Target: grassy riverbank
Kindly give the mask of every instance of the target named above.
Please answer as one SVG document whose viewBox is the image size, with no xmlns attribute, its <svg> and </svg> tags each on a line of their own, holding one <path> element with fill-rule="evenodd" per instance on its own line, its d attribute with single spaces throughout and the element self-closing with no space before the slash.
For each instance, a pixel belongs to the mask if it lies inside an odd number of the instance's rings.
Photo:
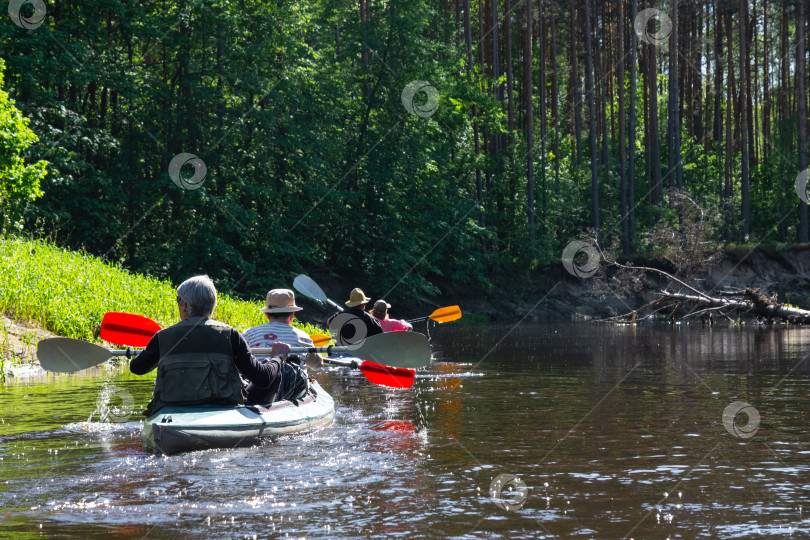
<svg viewBox="0 0 810 540">
<path fill-rule="evenodd" d="M 42 241 L 8 237 L 0 239 L 0 312 L 20 322 L 43 328 L 60 336 L 97 341 L 103 315 L 109 311 L 122 311 L 148 316 L 164 327 L 177 322 L 176 286 L 168 282 L 133 273 L 88 254 L 64 250 Z M 220 293 L 213 318 L 243 330 L 266 321 L 259 310 L 261 298 L 254 302 L 245 302 Z M 323 332 L 311 325 L 299 324 L 308 333 Z M 6 355 L 0 354 L 0 368 Z"/>
</svg>

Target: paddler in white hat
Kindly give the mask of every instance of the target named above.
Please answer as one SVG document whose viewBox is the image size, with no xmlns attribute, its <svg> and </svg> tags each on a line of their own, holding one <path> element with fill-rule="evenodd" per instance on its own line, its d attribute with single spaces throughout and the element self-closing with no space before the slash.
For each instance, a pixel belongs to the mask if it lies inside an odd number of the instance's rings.
<svg viewBox="0 0 810 540">
<path fill-rule="evenodd" d="M 292 326 L 295 317 L 295 313 L 303 309 L 296 305 L 294 291 L 287 289 L 274 289 L 267 292 L 265 306 L 259 310 L 265 314 L 268 322 L 251 328 L 242 333 L 252 348 L 261 347 L 270 347 L 273 342 L 282 342 L 294 347 L 300 346 L 305 347 L 314 347 L 312 340 L 306 332 Z M 317 353 L 308 353 L 305 359 L 307 366 L 311 368 L 318 368 L 323 367 L 323 357 Z"/>
<path fill-rule="evenodd" d="M 295 297 L 293 291 L 288 289 L 271 289 L 266 296 L 265 306 L 259 309 L 265 314 L 268 322 L 251 328 L 244 332 L 245 339 L 252 348 L 259 347 L 263 348 L 272 346 L 272 343 L 283 343 L 293 347 L 299 346 L 308 347 L 315 347 L 308 334 L 292 325 L 296 313 L 302 309 L 295 304 Z M 273 388 L 262 388 L 249 384 L 247 388 L 247 399 L 249 403 L 267 403 L 273 400 L 279 389 Z M 308 353 L 304 359 L 308 368 L 318 368 L 323 366 L 323 357 L 317 353 Z M 285 369 L 292 372 L 294 380 L 305 377 L 305 373 L 297 366 L 286 365 Z"/>
</svg>

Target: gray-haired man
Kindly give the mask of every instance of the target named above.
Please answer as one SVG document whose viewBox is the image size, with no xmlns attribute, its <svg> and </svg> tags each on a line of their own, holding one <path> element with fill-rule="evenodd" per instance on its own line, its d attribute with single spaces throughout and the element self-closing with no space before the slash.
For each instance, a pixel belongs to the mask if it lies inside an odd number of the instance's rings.
<svg viewBox="0 0 810 540">
<path fill-rule="evenodd" d="M 279 385 L 282 364 L 289 354 L 289 345 L 282 343 L 272 343 L 272 359 L 262 364 L 251 354 L 249 345 L 236 329 L 210 319 L 217 302 L 217 292 L 209 276 L 201 275 L 186 280 L 177 288 L 177 300 L 180 322 L 156 333 L 143 351 L 130 361 L 130 372 L 141 375 L 158 368 L 153 398 L 144 414 L 148 416 L 169 405 L 222 404 L 240 404 L 246 402 L 241 376 L 257 387 L 270 391 Z"/>
</svg>

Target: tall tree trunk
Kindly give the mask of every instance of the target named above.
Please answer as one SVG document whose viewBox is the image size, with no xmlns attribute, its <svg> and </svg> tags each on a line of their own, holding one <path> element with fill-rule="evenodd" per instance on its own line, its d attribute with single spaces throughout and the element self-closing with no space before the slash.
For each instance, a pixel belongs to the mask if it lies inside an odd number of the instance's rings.
<svg viewBox="0 0 810 540">
<path fill-rule="evenodd" d="M 748 91 L 754 93 L 748 97 L 753 99 L 753 108 L 749 110 L 753 111 L 753 124 L 754 132 L 749 134 L 752 139 L 753 148 L 751 160 L 754 169 L 756 170 L 761 153 L 761 148 L 759 134 L 760 130 L 759 115 L 761 99 L 760 101 L 759 66 L 759 42 L 757 29 L 757 18 L 756 3 L 755 1 L 753 12 L 752 29 L 750 31 L 753 36 L 753 69 L 754 83 L 752 88 L 749 80 Z"/>
<path fill-rule="evenodd" d="M 711 32 L 711 7 L 707 7 L 702 26 L 701 55 L 700 59 L 701 63 L 705 61 L 707 71 L 704 85 L 704 77 L 701 72 L 696 74 L 697 86 L 706 92 L 702 94 L 701 115 L 700 123 L 701 129 L 701 135 L 697 140 L 705 140 L 707 150 L 711 149 L 715 143 L 712 137 L 713 133 L 711 129 L 713 117 L 713 98 L 715 94 L 714 83 L 714 75 L 712 70 L 714 66 L 712 62 L 713 54 L 713 48 L 709 43 Z"/>
<path fill-rule="evenodd" d="M 511 0 L 505 0 L 504 31 L 505 62 L 506 78 L 506 92 L 508 116 L 508 143 L 511 147 L 511 141 L 515 126 L 515 109 L 513 99 L 513 87 L 514 89 L 512 62 L 512 24 L 511 26 L 512 11 Z"/>
<path fill-rule="evenodd" d="M 502 83 L 496 82 L 500 79 L 501 73 L 501 66 L 498 0 L 491 0 L 492 13 L 493 63 L 493 76 L 495 87 L 494 87 L 496 98 L 501 103 L 504 99 L 504 89 Z M 493 220 L 496 230 L 493 248 L 496 253 L 499 249 L 498 241 L 503 233 L 502 218 L 504 215 L 503 189 L 492 189 L 489 194 L 490 199 L 494 198 L 495 205 L 497 210 L 499 219 Z M 496 133 L 493 138 L 494 143 L 495 169 L 494 176 L 499 184 L 502 177 L 502 155 L 504 147 L 504 133 Z"/>
<path fill-rule="evenodd" d="M 733 152 L 733 135 L 732 130 L 733 124 L 732 111 L 734 102 L 733 87 L 733 60 L 731 34 L 731 30 L 732 24 L 730 12 L 725 13 L 726 20 L 727 54 L 728 79 L 726 99 L 726 125 L 725 148 L 725 179 L 724 198 L 726 202 L 726 206 L 724 214 L 726 227 L 726 238 L 731 240 L 731 233 L 733 225 L 733 217 L 731 213 L 732 181 L 733 164 L 732 160 Z"/>
<path fill-rule="evenodd" d="M 588 104 L 590 120 L 589 125 L 589 132 L 593 210 L 593 223 L 597 240 L 599 243 L 600 235 L 599 201 L 597 151 L 596 130 L 596 115 L 595 110 L 593 60 L 591 4 L 591 0 L 584 0 L 585 14 L 585 22 L 584 26 L 586 46 L 586 81 L 587 86 L 586 91 L 588 95 Z"/>
<path fill-rule="evenodd" d="M 661 169 L 659 133 L 658 126 L 658 110 L 657 103 L 658 99 L 656 50 L 655 44 L 649 44 L 647 48 L 648 52 L 648 72 L 647 76 L 649 85 L 650 127 L 650 151 L 648 157 L 650 164 L 650 181 L 652 186 L 653 204 L 663 204 L 663 190 Z"/>
<path fill-rule="evenodd" d="M 581 95 L 577 62 L 576 31 L 576 6 L 579 0 L 571 0 L 571 75 L 572 101 L 574 117 L 575 139 L 577 166 L 581 167 L 582 163 L 581 142 L 581 114 L 580 99 Z"/>
<path fill-rule="evenodd" d="M 702 83 L 703 79 L 702 74 L 690 69 L 694 104 L 692 130 L 692 135 L 699 141 L 704 141 L 704 130 L 703 115 L 704 107 Z M 704 51 L 703 47 L 704 39 L 704 21 L 705 14 L 704 7 L 700 6 L 699 16 L 696 25 L 697 32 L 696 41 L 692 46 L 695 52 L 694 55 L 693 65 L 700 66 L 704 65 Z M 708 56 L 710 55 L 706 54 L 706 65 L 709 66 Z M 706 86 L 709 90 L 711 83 L 709 79 Z"/>
<path fill-rule="evenodd" d="M 478 22 L 479 36 L 478 43 L 479 63 L 482 69 L 486 69 L 486 52 L 488 49 L 485 40 L 487 35 L 486 28 L 487 25 L 485 21 L 489 20 L 484 15 L 486 7 L 482 4 L 482 0 L 478 0 Z"/>
<path fill-rule="evenodd" d="M 683 128 L 689 136 L 693 136 L 695 132 L 694 117 L 695 104 L 692 71 L 689 67 L 695 63 L 695 44 L 698 40 L 696 23 L 700 20 L 701 6 L 697 6 L 691 16 L 679 25 L 683 28 L 683 34 L 678 39 L 685 60 L 683 68 L 679 70 L 680 106 L 680 115 L 684 123 Z"/>
<path fill-rule="evenodd" d="M 614 110 L 616 99 L 616 80 L 611 74 L 607 77 L 608 87 L 608 96 L 607 101 L 609 105 L 610 127 L 610 142 L 614 145 L 617 141 L 616 129 L 617 119 L 617 115 Z M 612 71 L 612 67 L 617 60 L 618 54 L 615 50 L 616 44 L 614 37 L 609 28 L 605 33 L 608 42 L 606 68 L 609 73 Z M 603 16 L 607 22 L 611 20 L 609 16 L 603 12 Z M 617 34 L 623 30 L 618 28 L 616 30 Z"/>
<path fill-rule="evenodd" d="M 669 170 L 668 174 L 670 189 L 674 188 L 678 179 L 677 169 L 680 162 L 679 134 L 680 130 L 679 107 L 679 85 L 678 62 L 678 0 L 673 0 L 671 17 L 673 25 L 669 45 L 669 123 L 667 131 L 668 158 Z M 678 190 L 682 191 L 682 179 L 677 184 Z"/>
<path fill-rule="evenodd" d="M 743 242 L 747 242 L 747 238 L 750 232 L 749 199 L 749 186 L 750 180 L 749 173 L 748 119 L 748 91 L 746 81 L 747 62 L 749 58 L 747 51 L 748 42 L 747 35 L 747 0 L 740 0 L 739 24 L 740 28 L 740 94 L 741 116 L 741 197 L 743 228 Z"/>
<path fill-rule="evenodd" d="M 768 24 L 767 1 L 763 1 L 763 77 L 762 118 L 763 159 L 767 159 L 769 154 L 771 141 L 770 142 L 771 103 L 769 87 L 770 81 L 770 76 L 769 71 L 770 67 L 770 63 L 768 43 Z"/>
<path fill-rule="evenodd" d="M 534 149 L 532 86 L 532 3 L 526 0 L 526 10 L 525 14 L 526 20 L 524 35 L 523 66 L 523 88 L 525 108 L 525 118 L 527 149 L 527 175 L 528 221 L 531 249 L 535 249 L 535 205 L 534 182 L 534 170 L 533 166 L 534 158 L 533 147 Z M 542 71 L 542 55 L 540 62 Z"/>
<path fill-rule="evenodd" d="M 652 178 L 651 165 L 651 147 L 650 138 L 651 140 L 649 113 L 649 67 L 648 52 L 646 47 L 642 44 L 639 59 L 639 66 L 641 70 L 642 79 L 643 117 L 643 143 L 645 151 L 645 155 L 646 177 L 648 181 L 648 185 L 647 194 L 650 204 L 653 204 L 653 183 L 649 180 Z"/>
<path fill-rule="evenodd" d="M 629 219 L 627 211 L 626 165 L 626 151 L 625 147 L 626 141 L 625 125 L 626 119 L 624 85 L 625 81 L 624 48 L 624 35 L 626 22 L 624 12 L 624 0 L 619 0 L 619 6 L 617 30 L 618 38 L 618 53 L 617 78 L 618 103 L 619 145 L 619 181 L 621 224 L 621 234 L 622 250 L 625 255 L 630 254 L 629 231 Z"/>
<path fill-rule="evenodd" d="M 780 87 L 778 92 L 777 101 L 778 120 L 783 124 L 788 116 L 787 100 L 789 84 L 789 70 L 788 45 L 787 41 L 788 35 L 787 8 L 785 3 L 781 3 L 780 34 Z"/>
<path fill-rule="evenodd" d="M 499 27 L 498 23 L 499 19 L 498 6 L 498 0 L 490 0 L 492 11 L 492 61 L 494 93 L 498 101 L 503 101 L 503 84 L 498 82 L 501 76 L 500 67 L 501 69 Z M 500 150 L 498 147 L 496 151 Z"/>
<path fill-rule="evenodd" d="M 797 31 L 796 67 L 797 97 L 798 101 L 797 108 L 799 128 L 798 133 L 798 145 L 799 171 L 807 170 L 807 111 L 806 70 L 806 29 L 805 4 L 799 1 L 798 6 Z M 799 242 L 808 243 L 808 211 L 806 201 L 799 200 Z"/>
<path fill-rule="evenodd" d="M 751 68 L 752 64 L 751 59 L 752 41 L 753 29 L 750 25 L 750 18 L 747 0 L 741 6 L 745 40 L 745 54 L 741 55 L 745 61 L 745 68 L 740 72 L 741 84 L 745 86 L 745 98 L 742 102 L 742 106 L 746 111 L 746 120 L 743 124 L 743 128 L 747 130 L 747 135 L 748 153 L 749 161 L 756 163 L 756 156 L 754 148 L 754 133 L 752 99 Z"/>
<path fill-rule="evenodd" d="M 544 226 L 547 213 L 546 159 L 546 141 L 547 133 L 546 110 L 546 98 L 545 49 L 545 31 L 542 0 L 538 0 L 538 14 L 539 72 L 539 112 L 541 144 L 540 167 L 542 201 L 541 216 Z M 527 0 L 527 18 L 531 23 L 531 3 Z M 531 44 L 529 41 L 530 50 L 531 52 Z M 531 61 L 529 65 L 531 68 Z"/>
<path fill-rule="evenodd" d="M 607 131 L 607 119 L 606 84 L 598 84 L 599 109 L 597 125 L 600 131 L 600 137 L 602 162 L 603 166 L 607 166 L 609 159 L 609 153 Z M 597 12 L 595 11 L 592 15 L 594 32 L 594 58 L 596 62 L 594 69 L 595 80 L 605 81 L 604 73 L 602 69 L 602 51 L 606 48 L 599 29 Z M 613 208 L 609 205 L 611 212 Z"/>
<path fill-rule="evenodd" d="M 715 22 L 715 58 L 714 107 L 713 138 L 718 152 L 722 141 L 722 120 L 721 99 L 720 99 L 723 82 L 722 55 L 722 18 L 719 9 L 719 2 L 715 0 L 713 7 Z"/>
<path fill-rule="evenodd" d="M 472 109 L 474 140 L 476 161 L 475 175 L 476 179 L 476 188 L 477 202 L 480 209 L 483 205 L 482 190 L 482 173 L 481 169 L 477 164 L 480 153 L 480 139 L 479 128 L 477 120 L 477 108 L 474 104 Z M 467 62 L 466 71 L 468 79 L 472 79 L 473 58 L 470 11 L 471 9 L 470 0 L 465 0 L 464 5 L 464 28 L 467 56 Z"/>
<path fill-rule="evenodd" d="M 629 101 L 630 107 L 629 113 L 628 140 L 629 151 L 628 162 L 628 192 L 629 214 L 629 229 L 628 233 L 629 239 L 628 243 L 631 247 L 634 241 L 636 228 L 635 213 L 635 153 L 636 131 L 636 112 L 637 82 L 637 52 L 638 46 L 636 33 L 631 29 L 629 33 L 630 37 L 630 87 L 629 85 L 630 97 Z M 630 20 L 634 21 L 637 15 L 638 0 L 630 0 L 631 4 L 631 9 Z M 623 20 L 621 26 L 625 26 Z"/>
<path fill-rule="evenodd" d="M 478 0 L 478 22 L 479 34 L 478 45 L 479 61 L 482 70 L 486 73 L 487 67 L 486 60 L 489 49 L 487 46 L 486 40 L 489 33 L 486 29 L 489 18 L 485 16 L 485 11 L 488 6 L 487 4 L 482 5 L 482 0 Z M 488 197 L 485 201 L 484 194 L 486 188 L 487 193 L 490 185 L 490 172 L 487 170 L 485 177 L 485 185 L 478 185 L 478 193 L 480 217 L 481 226 L 485 228 L 487 221 L 487 209 Z M 482 144 L 484 148 L 484 154 L 488 153 L 487 133 L 484 129 L 482 135 Z M 482 235 L 481 239 L 482 243 L 482 249 L 485 254 L 488 252 L 488 243 L 486 235 Z"/>
<path fill-rule="evenodd" d="M 507 133 L 502 135 L 502 150 L 505 150 L 511 165 L 514 166 L 514 153 L 513 149 L 514 141 L 515 120 L 514 87 L 512 47 L 512 26 L 511 21 L 513 8 L 510 0 L 505 0 L 504 23 L 504 37 L 507 103 L 508 113 L 508 129 Z M 512 201 L 517 198 L 516 174 L 508 174 L 509 182 L 509 188 L 508 199 Z M 499 158 L 499 165 L 501 161 Z"/>
<path fill-rule="evenodd" d="M 552 115 L 554 119 L 554 153 L 555 175 L 555 195 L 559 197 L 560 181 L 560 146 L 559 148 L 560 138 L 559 107 L 558 100 L 558 84 L 556 34 L 557 25 L 554 16 L 554 8 L 555 4 L 551 3 L 550 7 L 551 19 L 551 55 L 553 75 L 551 92 L 552 106 Z"/>
</svg>

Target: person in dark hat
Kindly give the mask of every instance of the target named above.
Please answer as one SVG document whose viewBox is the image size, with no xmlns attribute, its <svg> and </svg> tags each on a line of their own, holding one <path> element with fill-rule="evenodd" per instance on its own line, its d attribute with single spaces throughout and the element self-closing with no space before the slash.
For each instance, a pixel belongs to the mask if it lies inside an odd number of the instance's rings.
<svg viewBox="0 0 810 540">
<path fill-rule="evenodd" d="M 357 343 L 368 337 L 384 333 L 378 320 L 365 311 L 366 305 L 371 299 L 365 296 L 361 289 L 356 288 L 351 291 L 349 300 L 345 302 L 346 309 L 331 316 L 328 321 L 330 332 L 335 338 L 338 344 L 343 346 Z"/>
</svg>

